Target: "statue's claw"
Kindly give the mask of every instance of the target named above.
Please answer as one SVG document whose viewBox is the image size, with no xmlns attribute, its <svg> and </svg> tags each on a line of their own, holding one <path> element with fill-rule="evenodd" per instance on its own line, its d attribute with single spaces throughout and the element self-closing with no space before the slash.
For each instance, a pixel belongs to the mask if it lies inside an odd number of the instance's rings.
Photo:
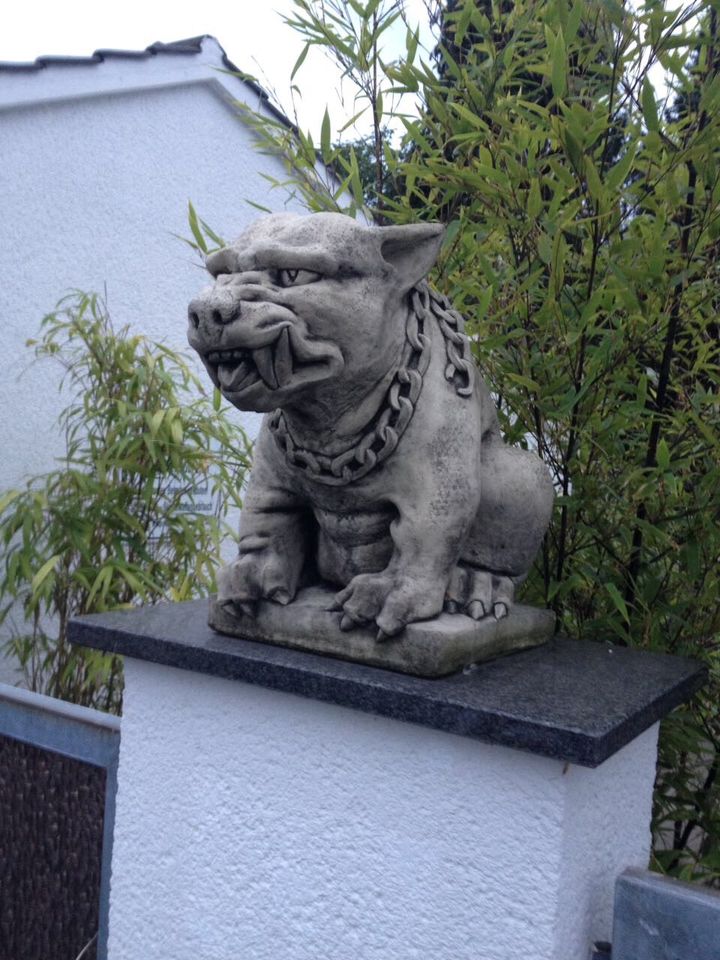
<svg viewBox="0 0 720 960">
<path fill-rule="evenodd" d="M 444 607 L 447 612 L 463 612 L 474 620 L 480 620 L 492 614 L 496 622 L 507 617 L 512 606 L 514 597 L 514 583 L 512 577 L 498 574 L 460 562 L 453 570 L 446 593 Z"/>
<path fill-rule="evenodd" d="M 482 601 L 475 599 L 468 604 L 466 609 L 468 615 L 475 620 L 480 620 L 486 615 L 485 607 Z"/>
<path fill-rule="evenodd" d="M 508 616 L 508 607 L 506 603 L 501 601 L 497 601 L 499 602 L 494 603 L 493 610 L 493 614 L 496 620 L 498 621 Z"/>
<path fill-rule="evenodd" d="M 286 605 L 290 603 L 291 598 L 289 592 L 281 588 L 278 588 L 271 593 L 268 598 L 272 601 L 282 605 Z"/>
<path fill-rule="evenodd" d="M 347 614 L 343 614 L 340 621 L 340 628 L 343 632 L 347 632 L 355 628 L 358 625 Z"/>
</svg>

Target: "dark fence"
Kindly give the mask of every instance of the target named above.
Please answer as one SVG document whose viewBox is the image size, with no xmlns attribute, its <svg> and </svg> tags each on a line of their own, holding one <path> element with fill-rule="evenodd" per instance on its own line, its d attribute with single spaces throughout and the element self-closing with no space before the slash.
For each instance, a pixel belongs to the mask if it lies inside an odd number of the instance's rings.
<svg viewBox="0 0 720 960">
<path fill-rule="evenodd" d="M 0 960 L 97 960 L 106 960 L 109 877 L 120 722 L 114 717 L 0 684 Z"/>
</svg>

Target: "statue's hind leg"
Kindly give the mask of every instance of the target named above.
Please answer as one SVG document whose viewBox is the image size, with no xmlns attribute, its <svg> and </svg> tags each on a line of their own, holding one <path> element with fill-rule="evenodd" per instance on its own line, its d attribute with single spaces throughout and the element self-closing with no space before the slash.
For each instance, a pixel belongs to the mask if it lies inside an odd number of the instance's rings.
<svg viewBox="0 0 720 960">
<path fill-rule="evenodd" d="M 513 601 L 515 586 L 527 576 L 549 524 L 554 498 L 554 491 L 546 467 L 536 454 L 506 445 L 498 438 L 493 438 L 483 446 L 481 474 L 481 502 L 447 591 L 445 609 L 451 612 L 464 612 L 476 619 L 492 614 L 498 619 L 507 614 Z"/>
</svg>

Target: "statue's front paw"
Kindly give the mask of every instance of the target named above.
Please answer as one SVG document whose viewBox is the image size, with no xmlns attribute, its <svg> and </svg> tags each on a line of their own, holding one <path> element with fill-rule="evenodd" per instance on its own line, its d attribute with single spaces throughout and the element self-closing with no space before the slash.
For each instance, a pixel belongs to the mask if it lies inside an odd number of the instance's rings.
<svg viewBox="0 0 720 960">
<path fill-rule="evenodd" d="M 408 623 L 433 617 L 442 612 L 443 592 L 437 585 L 407 576 L 399 576 L 384 572 L 374 574 L 359 574 L 335 597 L 335 608 L 344 611 L 340 623 L 341 629 L 347 630 L 357 625 L 375 622 L 378 628 L 378 639 L 398 634 Z"/>
<path fill-rule="evenodd" d="M 257 600 L 268 599 L 284 605 L 290 603 L 297 591 L 297 579 L 284 563 L 281 557 L 269 551 L 259 551 L 240 556 L 234 561 L 220 569 L 217 575 L 218 599 L 219 604 L 233 604 L 248 616 L 254 616 Z"/>
</svg>

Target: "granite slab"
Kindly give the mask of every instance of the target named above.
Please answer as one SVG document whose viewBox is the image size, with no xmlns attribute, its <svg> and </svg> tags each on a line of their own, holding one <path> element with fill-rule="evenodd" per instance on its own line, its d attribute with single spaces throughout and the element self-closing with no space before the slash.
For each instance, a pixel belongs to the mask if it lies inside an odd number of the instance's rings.
<svg viewBox="0 0 720 960">
<path fill-rule="evenodd" d="M 160 664 L 254 684 L 501 745 L 589 767 L 597 766 L 688 698 L 707 681 L 707 668 L 693 660 L 609 645 L 556 638 L 546 644 L 496 659 L 444 678 L 427 679 L 288 648 L 218 634 L 207 624 L 207 599 L 86 616 L 70 621 L 70 638 L 73 643 Z"/>
<path fill-rule="evenodd" d="M 304 650 L 424 677 L 442 677 L 473 664 L 543 643 L 553 637 L 556 617 L 552 611 L 519 604 L 513 605 L 509 614 L 498 620 L 492 615 L 476 620 L 467 615 L 442 613 L 435 619 L 410 623 L 399 635 L 378 640 L 376 626 L 355 626 L 347 630 L 340 629 L 341 613 L 329 610 L 337 591 L 320 585 L 300 590 L 291 606 L 261 600 L 253 618 L 242 614 L 234 604 L 222 604 L 213 598 L 210 602 L 209 624 L 218 632 L 232 636 Z"/>
</svg>

